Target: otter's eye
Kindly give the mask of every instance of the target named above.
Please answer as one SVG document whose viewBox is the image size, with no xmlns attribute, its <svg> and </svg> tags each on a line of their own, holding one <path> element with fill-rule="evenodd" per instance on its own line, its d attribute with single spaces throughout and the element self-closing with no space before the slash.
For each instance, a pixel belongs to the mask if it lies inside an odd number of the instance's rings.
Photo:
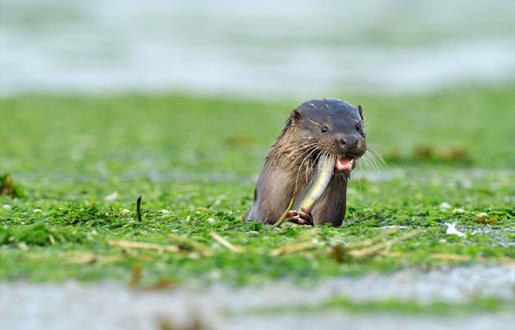
<svg viewBox="0 0 515 330">
<path fill-rule="evenodd" d="M 360 131 L 361 127 L 360 124 L 356 124 L 355 128 L 356 128 L 357 131 Z"/>
<path fill-rule="evenodd" d="M 328 127 L 326 126 L 324 126 L 321 128 L 321 132 L 322 132 L 324 133 L 328 131 Z"/>
</svg>

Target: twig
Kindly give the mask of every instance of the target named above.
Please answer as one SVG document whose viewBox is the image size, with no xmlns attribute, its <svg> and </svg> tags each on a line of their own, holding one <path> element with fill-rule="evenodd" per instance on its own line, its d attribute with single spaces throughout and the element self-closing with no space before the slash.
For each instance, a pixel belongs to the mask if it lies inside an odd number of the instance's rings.
<svg viewBox="0 0 515 330">
<path fill-rule="evenodd" d="M 127 249 L 138 249 L 155 250 L 161 252 L 168 252 L 175 253 L 181 251 L 179 247 L 175 245 L 162 245 L 151 243 L 143 242 L 139 242 L 120 240 L 110 240 L 106 242 L 108 245 L 122 248 Z"/>
<path fill-rule="evenodd" d="M 142 197 L 140 194 L 137 198 L 136 203 L 136 208 L 137 218 L 140 223 L 142 221 L 141 208 Z"/>
<path fill-rule="evenodd" d="M 401 241 L 415 236 L 421 233 L 421 230 L 417 229 L 411 231 L 392 239 L 385 242 L 374 245 L 364 249 L 358 250 L 354 250 L 348 251 L 348 254 L 355 258 L 360 258 L 374 256 L 382 254 L 387 253 L 393 245 Z"/>
<path fill-rule="evenodd" d="M 312 228 L 301 233 L 299 237 L 293 241 L 271 251 L 269 255 L 273 256 L 277 256 L 286 254 L 290 254 L 298 252 L 309 249 L 314 248 L 319 245 L 312 239 L 319 233 L 316 229 Z"/>
<path fill-rule="evenodd" d="M 215 232 L 211 232 L 210 235 L 211 237 L 221 245 L 233 252 L 238 253 L 244 252 L 245 249 L 243 247 L 237 246 L 234 245 L 227 240 L 222 237 Z"/>
<path fill-rule="evenodd" d="M 273 250 L 270 252 L 270 256 L 278 256 L 296 253 L 302 251 L 312 249 L 317 247 L 319 245 L 314 241 L 303 241 L 305 242 L 300 242 L 283 246 Z"/>
<path fill-rule="evenodd" d="M 287 208 L 283 213 L 279 219 L 279 220 L 272 226 L 277 228 L 279 227 L 284 223 L 287 217 L 288 213 L 291 209 L 293 205 L 294 201 L 294 199 L 296 198 L 292 197 L 289 204 Z"/>
<path fill-rule="evenodd" d="M 374 244 L 393 234 L 397 232 L 400 228 L 399 226 L 397 226 L 389 228 L 380 234 L 370 239 L 361 241 L 353 244 L 346 245 L 345 248 L 348 250 L 358 249 L 373 245 Z"/>
<path fill-rule="evenodd" d="M 78 252 L 67 257 L 67 261 L 71 263 L 87 264 L 91 264 L 97 262 L 99 259 L 96 255 L 88 253 L 84 253 Z"/>
<path fill-rule="evenodd" d="M 209 256 L 213 254 L 213 251 L 208 247 L 191 239 L 186 238 L 178 235 L 172 234 L 168 234 L 168 238 L 178 243 L 178 245 L 182 248 L 188 249 L 190 250 L 194 250 L 201 253 L 201 254 L 205 256 Z"/>
</svg>

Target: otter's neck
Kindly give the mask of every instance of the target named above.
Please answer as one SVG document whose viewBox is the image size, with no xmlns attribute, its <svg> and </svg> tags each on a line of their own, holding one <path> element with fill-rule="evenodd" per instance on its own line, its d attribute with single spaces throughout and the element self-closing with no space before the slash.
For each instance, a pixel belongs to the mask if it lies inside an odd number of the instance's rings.
<svg viewBox="0 0 515 330">
<path fill-rule="evenodd" d="M 295 173 L 301 173 L 310 176 L 314 166 L 314 160 L 318 153 L 313 144 L 314 141 L 300 140 L 295 136 L 294 127 L 287 127 L 277 139 L 266 158 L 265 167 L 270 166 L 279 167 L 287 171 L 291 171 Z"/>
</svg>

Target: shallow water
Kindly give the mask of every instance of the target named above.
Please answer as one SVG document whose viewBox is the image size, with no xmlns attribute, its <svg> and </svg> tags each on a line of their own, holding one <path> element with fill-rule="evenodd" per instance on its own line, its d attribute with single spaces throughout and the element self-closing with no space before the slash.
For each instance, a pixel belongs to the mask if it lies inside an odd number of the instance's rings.
<svg viewBox="0 0 515 330">
<path fill-rule="evenodd" d="M 314 304 L 335 296 L 344 296 L 355 302 L 369 302 L 388 299 L 425 304 L 437 301 L 445 301 L 449 303 L 466 303 L 482 297 L 495 297 L 513 303 L 514 295 L 514 266 L 477 266 L 435 270 L 425 273 L 408 269 L 391 275 L 369 275 L 353 278 L 340 278 L 323 281 L 312 287 L 299 287 L 287 281 L 271 283 L 262 287 L 247 287 L 239 289 L 220 284 L 210 288 L 182 287 L 173 290 L 147 291 L 130 289 L 119 283 L 85 284 L 73 282 L 58 284 L 1 283 L 2 298 L 0 304 L 2 315 L 0 325 L 2 329 L 89 329 L 93 328 L 110 329 L 156 329 L 160 319 L 183 325 L 197 319 L 208 325 L 208 329 L 311 329 L 315 328 L 340 329 L 343 324 L 352 329 L 369 329 L 381 323 L 381 329 L 512 329 L 515 316 L 507 311 L 491 314 L 486 313 L 464 314 L 447 316 L 398 314 L 394 313 L 352 314 L 342 311 L 329 311 L 322 313 L 295 313 L 295 306 L 309 303 Z M 248 313 L 258 308 L 286 305 L 292 307 L 292 311 L 276 314 Z"/>
<path fill-rule="evenodd" d="M 240 1 L 192 2 L 187 0 L 138 2 L 93 0 L 87 2 L 63 0 L 4 0 L 2 4 L 0 50 L 1 92 L 3 96 L 30 91 L 110 93 L 124 91 L 152 92 L 163 91 L 260 97 L 290 96 L 307 98 L 316 95 L 341 95 L 350 92 L 397 92 L 429 90 L 459 84 L 494 84 L 513 79 L 514 62 L 513 57 L 513 4 L 510 0 L 490 1 L 448 1 L 414 2 L 406 0 L 370 1 L 327 1 L 322 5 L 316 0 L 290 1 Z"/>
</svg>

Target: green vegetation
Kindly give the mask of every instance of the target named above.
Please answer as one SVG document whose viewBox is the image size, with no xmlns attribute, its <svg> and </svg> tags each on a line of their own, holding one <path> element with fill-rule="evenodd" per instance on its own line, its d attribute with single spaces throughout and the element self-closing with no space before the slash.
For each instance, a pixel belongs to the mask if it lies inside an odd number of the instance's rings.
<svg viewBox="0 0 515 330">
<path fill-rule="evenodd" d="M 429 315 L 433 314 L 453 316 L 479 312 L 497 312 L 503 310 L 509 311 L 508 307 L 513 307 L 513 304 L 505 304 L 502 300 L 495 298 L 480 298 L 468 303 L 463 303 L 451 304 L 441 301 L 424 304 L 413 302 L 404 302 L 393 300 L 382 300 L 358 303 L 343 297 L 333 297 L 316 304 L 301 304 L 297 306 L 282 306 L 266 307 L 254 309 L 245 313 L 251 315 L 261 315 L 265 313 L 269 315 L 289 313 L 314 313 L 325 312 L 334 310 L 355 313 L 396 313 L 414 315 L 420 314 Z M 232 314 L 229 310 L 228 314 Z"/>
<path fill-rule="evenodd" d="M 321 227 L 316 229 L 314 248 L 275 257 L 270 251 L 293 242 L 306 234 L 308 228 L 288 224 L 279 229 L 240 220 L 251 203 L 254 183 L 267 150 L 280 130 L 291 108 L 302 100 L 272 103 L 174 96 L 141 96 L 135 95 L 94 97 L 24 96 L 1 99 L 1 176 L 11 175 L 11 189 L 24 192 L 17 197 L 7 194 L 0 196 L 0 278 L 6 280 L 61 281 L 72 278 L 84 281 L 111 280 L 128 280 L 141 268 L 141 281 L 145 286 L 166 278 L 173 282 L 197 281 L 203 283 L 218 281 L 240 284 L 287 278 L 304 281 L 345 274 L 354 275 L 370 272 L 389 272 L 408 267 L 426 269 L 443 264 L 470 263 L 513 263 L 515 177 L 513 143 L 515 139 L 512 86 L 494 89 L 455 89 L 428 95 L 392 96 L 346 96 L 350 102 L 364 105 L 369 141 L 384 155 L 388 165 L 386 171 L 357 171 L 349 191 L 347 225 L 341 228 Z M 393 238 L 418 228 L 422 233 L 393 245 L 387 254 L 354 258 L 346 255 L 345 246 L 379 235 L 386 226 L 402 226 Z M 211 251 L 206 257 L 190 244 L 181 243 L 179 253 L 112 246 L 107 241 L 145 242 L 163 245 L 178 245 L 170 233 L 200 243 Z M 247 252 L 237 253 L 224 248 L 209 235 L 213 231 Z M 467 237 L 446 234 L 446 223 L 453 222 Z M 135 202 L 140 193 L 143 197 L 141 223 L 137 220 Z"/>
</svg>

